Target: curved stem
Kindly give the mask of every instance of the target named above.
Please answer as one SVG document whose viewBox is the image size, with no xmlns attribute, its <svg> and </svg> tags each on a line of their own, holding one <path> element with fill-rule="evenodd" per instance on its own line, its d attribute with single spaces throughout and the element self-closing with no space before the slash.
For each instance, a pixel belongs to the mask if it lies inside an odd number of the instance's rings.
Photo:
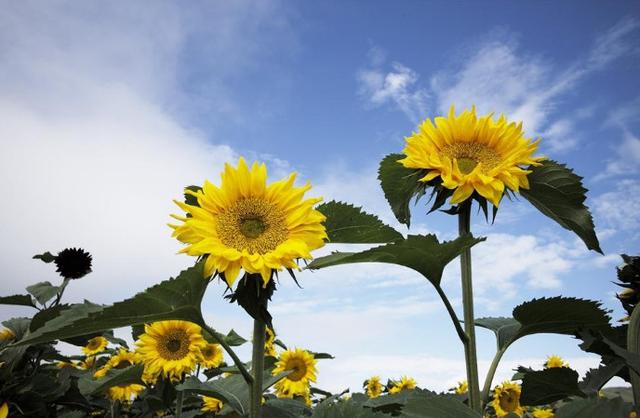
<svg viewBox="0 0 640 418">
<path fill-rule="evenodd" d="M 499 349 L 494 356 L 491 364 L 486 376 L 482 392 L 482 400 L 485 405 L 488 402 L 489 394 L 491 387 L 497 368 L 502 357 L 506 351 L 509 345 Z"/>
<path fill-rule="evenodd" d="M 640 354 L 640 309 L 638 309 L 638 305 L 636 305 L 631 315 L 627 333 L 627 350 L 632 353 L 636 354 Z M 640 405 L 640 376 L 631 367 L 629 369 L 635 405 Z"/>
<path fill-rule="evenodd" d="M 253 385 L 251 387 L 251 401 L 250 418 L 260 418 L 262 402 L 264 363 L 264 351 L 266 327 L 264 321 L 258 319 L 254 319 L 253 339 L 252 362 Z"/>
<path fill-rule="evenodd" d="M 471 254 L 470 248 L 466 248 L 461 255 L 461 274 L 465 333 L 468 339 L 464 345 L 465 351 L 465 358 L 467 373 L 467 379 L 469 387 L 469 405 L 476 411 L 481 412 L 481 404 L 477 360 L 475 330 L 472 281 Z M 461 205 L 458 218 L 459 236 L 470 234 L 471 202 L 467 201 Z"/>
<path fill-rule="evenodd" d="M 461 341 L 464 345 L 468 341 L 468 337 L 462 327 L 455 311 L 446 295 L 440 286 L 434 286 L 437 292 L 440 296 L 450 316 L 455 327 L 459 337 Z"/>
<path fill-rule="evenodd" d="M 232 359 L 234 363 L 244 378 L 248 385 L 252 385 L 253 379 L 251 375 L 247 369 L 239 358 L 229 345 L 221 338 L 215 330 L 210 327 L 202 320 L 202 325 L 205 330 L 215 339 L 218 344 L 220 344 L 229 355 Z"/>
</svg>

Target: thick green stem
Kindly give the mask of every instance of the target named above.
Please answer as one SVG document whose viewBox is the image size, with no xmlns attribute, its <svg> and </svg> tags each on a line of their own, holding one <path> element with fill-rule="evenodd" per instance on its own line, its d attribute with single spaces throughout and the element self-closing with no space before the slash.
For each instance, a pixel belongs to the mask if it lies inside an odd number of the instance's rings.
<svg viewBox="0 0 640 418">
<path fill-rule="evenodd" d="M 240 359 L 237 355 L 232 349 L 216 331 L 210 327 L 202 320 L 201 322 L 205 330 L 215 339 L 218 344 L 220 344 L 229 355 L 232 359 L 234 363 L 244 378 L 248 385 L 252 385 L 253 379 L 251 375 Z"/>
<path fill-rule="evenodd" d="M 636 354 L 640 354 L 640 310 L 636 304 L 631 315 L 627 333 L 627 350 L 632 353 Z M 629 369 L 635 405 L 640 405 L 640 376 L 631 367 Z"/>
<path fill-rule="evenodd" d="M 482 392 L 482 399 L 484 404 L 488 403 L 489 398 L 489 394 L 494 377 L 497 370 L 498 365 L 508 346 L 504 346 L 506 347 L 499 348 L 494 357 L 491 364 L 486 376 Z"/>
<path fill-rule="evenodd" d="M 175 418 L 181 418 L 182 414 L 183 401 L 184 397 L 184 392 L 182 391 L 178 391 L 177 394 L 176 405 L 176 409 Z"/>
<path fill-rule="evenodd" d="M 462 291 L 464 314 L 464 323 L 467 340 L 464 345 L 465 351 L 465 358 L 469 391 L 469 404 L 475 411 L 482 412 L 481 403 L 477 362 L 475 330 L 472 280 L 471 257 L 470 248 L 466 248 L 461 255 L 461 269 Z M 459 236 L 470 234 L 471 203 L 469 201 L 462 204 L 458 218 Z"/>
<path fill-rule="evenodd" d="M 250 418 L 260 418 L 261 414 L 262 396 L 262 387 L 264 368 L 264 351 L 266 327 L 264 321 L 258 319 L 254 319 L 253 340 L 252 363 L 253 384 L 251 386 L 251 401 Z"/>
</svg>

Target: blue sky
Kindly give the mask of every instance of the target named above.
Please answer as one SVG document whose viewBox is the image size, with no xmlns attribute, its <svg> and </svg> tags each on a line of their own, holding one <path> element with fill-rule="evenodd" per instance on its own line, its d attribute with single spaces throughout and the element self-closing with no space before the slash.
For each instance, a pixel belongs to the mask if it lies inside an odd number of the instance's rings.
<svg viewBox="0 0 640 418">
<path fill-rule="evenodd" d="M 590 190 L 588 199 L 606 257 L 588 252 L 581 242 L 523 201 L 503 204 L 495 226 L 475 217 L 473 231 L 489 238 L 473 250 L 478 315 L 509 315 L 514 306 L 533 297 L 563 295 L 603 300 L 615 319 L 623 315 L 613 295 L 618 252 L 638 253 L 640 198 L 640 12 L 637 2 L 432 2 L 273 2 L 193 2 L 186 11 L 173 2 L 95 4 L 72 2 L 5 2 L 0 20 L 0 144 L 0 193 L 4 198 L 0 259 L 5 267 L 5 292 L 12 293 L 37 280 L 56 280 L 49 267 L 29 260 L 34 253 L 80 244 L 95 254 L 95 272 L 69 290 L 68 297 L 107 303 L 119 300 L 179 271 L 192 260 L 174 253 L 181 247 L 169 237 L 168 214 L 176 211 L 171 202 L 184 185 L 216 180 L 224 162 L 235 162 L 239 155 L 266 161 L 273 180 L 292 170 L 314 185 L 312 193 L 361 205 L 397 227 L 376 182 L 377 163 L 385 154 L 402 151 L 403 141 L 423 118 L 438 116 L 454 103 L 459 109 L 475 104 L 481 112 L 504 112 L 510 119 L 523 120 L 527 135 L 542 138 L 540 152 L 574 167 Z M 320 363 L 319 385 L 328 389 L 353 388 L 373 373 L 387 378 L 411 373 L 425 387 L 445 389 L 464 377 L 462 349 L 434 290 L 410 270 L 375 264 L 300 274 L 303 291 L 284 279 L 272 305 L 280 337 L 292 345 L 333 353 L 337 359 Z M 518 364 L 538 366 L 549 353 L 563 354 L 580 370 L 597 365 L 597 359 L 580 352 L 569 337 L 529 337 L 512 347 L 497 375 L 505 379 Z M 221 300 L 222 286 L 211 287 L 205 305 L 212 324 L 222 330 L 234 327 L 247 336 L 252 326 L 240 309 Z M 434 232 L 446 240 L 455 236 L 455 219 L 445 214 L 422 215 L 424 203 L 416 205 L 412 233 Z M 457 309 L 461 310 L 456 262 L 445 273 L 445 285 Z M 491 336 L 479 330 L 481 369 L 486 369 L 494 348 Z M 2 307 L 3 319 L 17 312 Z M 327 247 L 318 254 L 344 247 Z"/>
</svg>

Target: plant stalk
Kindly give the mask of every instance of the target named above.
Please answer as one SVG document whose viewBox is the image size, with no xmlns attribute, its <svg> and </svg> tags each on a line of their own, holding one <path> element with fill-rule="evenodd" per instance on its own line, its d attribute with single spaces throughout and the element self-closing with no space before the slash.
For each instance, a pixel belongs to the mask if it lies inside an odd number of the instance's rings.
<svg viewBox="0 0 640 418">
<path fill-rule="evenodd" d="M 640 354 L 640 310 L 636 304 L 631 315 L 627 333 L 627 350 L 632 353 L 636 354 Z M 635 405 L 640 405 L 640 375 L 631 368 L 629 368 L 630 376 L 631 377 L 632 391 Z"/>
<path fill-rule="evenodd" d="M 262 387 L 264 368 L 264 351 L 266 327 L 265 322 L 259 319 L 254 319 L 253 339 L 252 362 L 252 367 L 253 383 L 251 386 L 251 399 L 250 418 L 260 418 L 261 414 L 262 398 L 263 387 Z"/>
<path fill-rule="evenodd" d="M 177 392 L 176 405 L 176 409 L 175 418 L 181 418 L 182 416 L 182 409 L 183 405 L 184 393 L 183 391 L 179 391 Z"/>
<path fill-rule="evenodd" d="M 464 315 L 464 324 L 467 340 L 464 345 L 465 351 L 465 359 L 469 392 L 469 404 L 472 409 L 482 413 L 479 385 L 475 331 L 472 278 L 471 253 L 470 248 L 466 248 L 461 255 L 461 270 L 462 292 Z M 462 204 L 458 217 L 459 235 L 462 236 L 470 234 L 471 202 L 468 201 Z"/>
<path fill-rule="evenodd" d="M 499 348 L 494 357 L 491 364 L 486 376 L 482 392 L 482 400 L 485 405 L 488 401 L 489 397 L 489 393 L 492 385 L 493 379 L 497 370 L 498 365 L 501 359 L 509 346 L 502 347 L 504 348 Z"/>
<path fill-rule="evenodd" d="M 215 339 L 218 344 L 220 344 L 229 355 L 247 383 L 250 387 L 254 379 L 253 378 L 238 356 L 233 350 L 216 331 L 207 325 L 202 318 L 201 324 L 206 331 Z"/>
<path fill-rule="evenodd" d="M 456 313 L 451 304 L 449 300 L 443 290 L 440 286 L 434 286 L 437 292 L 440 296 L 451 318 L 457 333 L 462 343 L 466 345 L 468 338 L 464 330 L 461 325 Z"/>
</svg>

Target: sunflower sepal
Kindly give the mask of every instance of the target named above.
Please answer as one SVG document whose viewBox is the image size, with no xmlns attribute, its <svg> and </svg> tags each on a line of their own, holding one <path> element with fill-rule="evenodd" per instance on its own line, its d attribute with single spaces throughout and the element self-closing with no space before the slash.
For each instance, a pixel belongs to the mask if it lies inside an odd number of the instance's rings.
<svg viewBox="0 0 640 418">
<path fill-rule="evenodd" d="M 224 296 L 231 303 L 237 303 L 253 318 L 263 321 L 268 327 L 273 328 L 272 321 L 272 317 L 267 308 L 268 303 L 276 289 L 275 281 L 271 278 L 265 284 L 261 275 L 257 274 L 245 273 L 242 278 L 238 281 L 236 288 L 229 295 Z"/>
</svg>

